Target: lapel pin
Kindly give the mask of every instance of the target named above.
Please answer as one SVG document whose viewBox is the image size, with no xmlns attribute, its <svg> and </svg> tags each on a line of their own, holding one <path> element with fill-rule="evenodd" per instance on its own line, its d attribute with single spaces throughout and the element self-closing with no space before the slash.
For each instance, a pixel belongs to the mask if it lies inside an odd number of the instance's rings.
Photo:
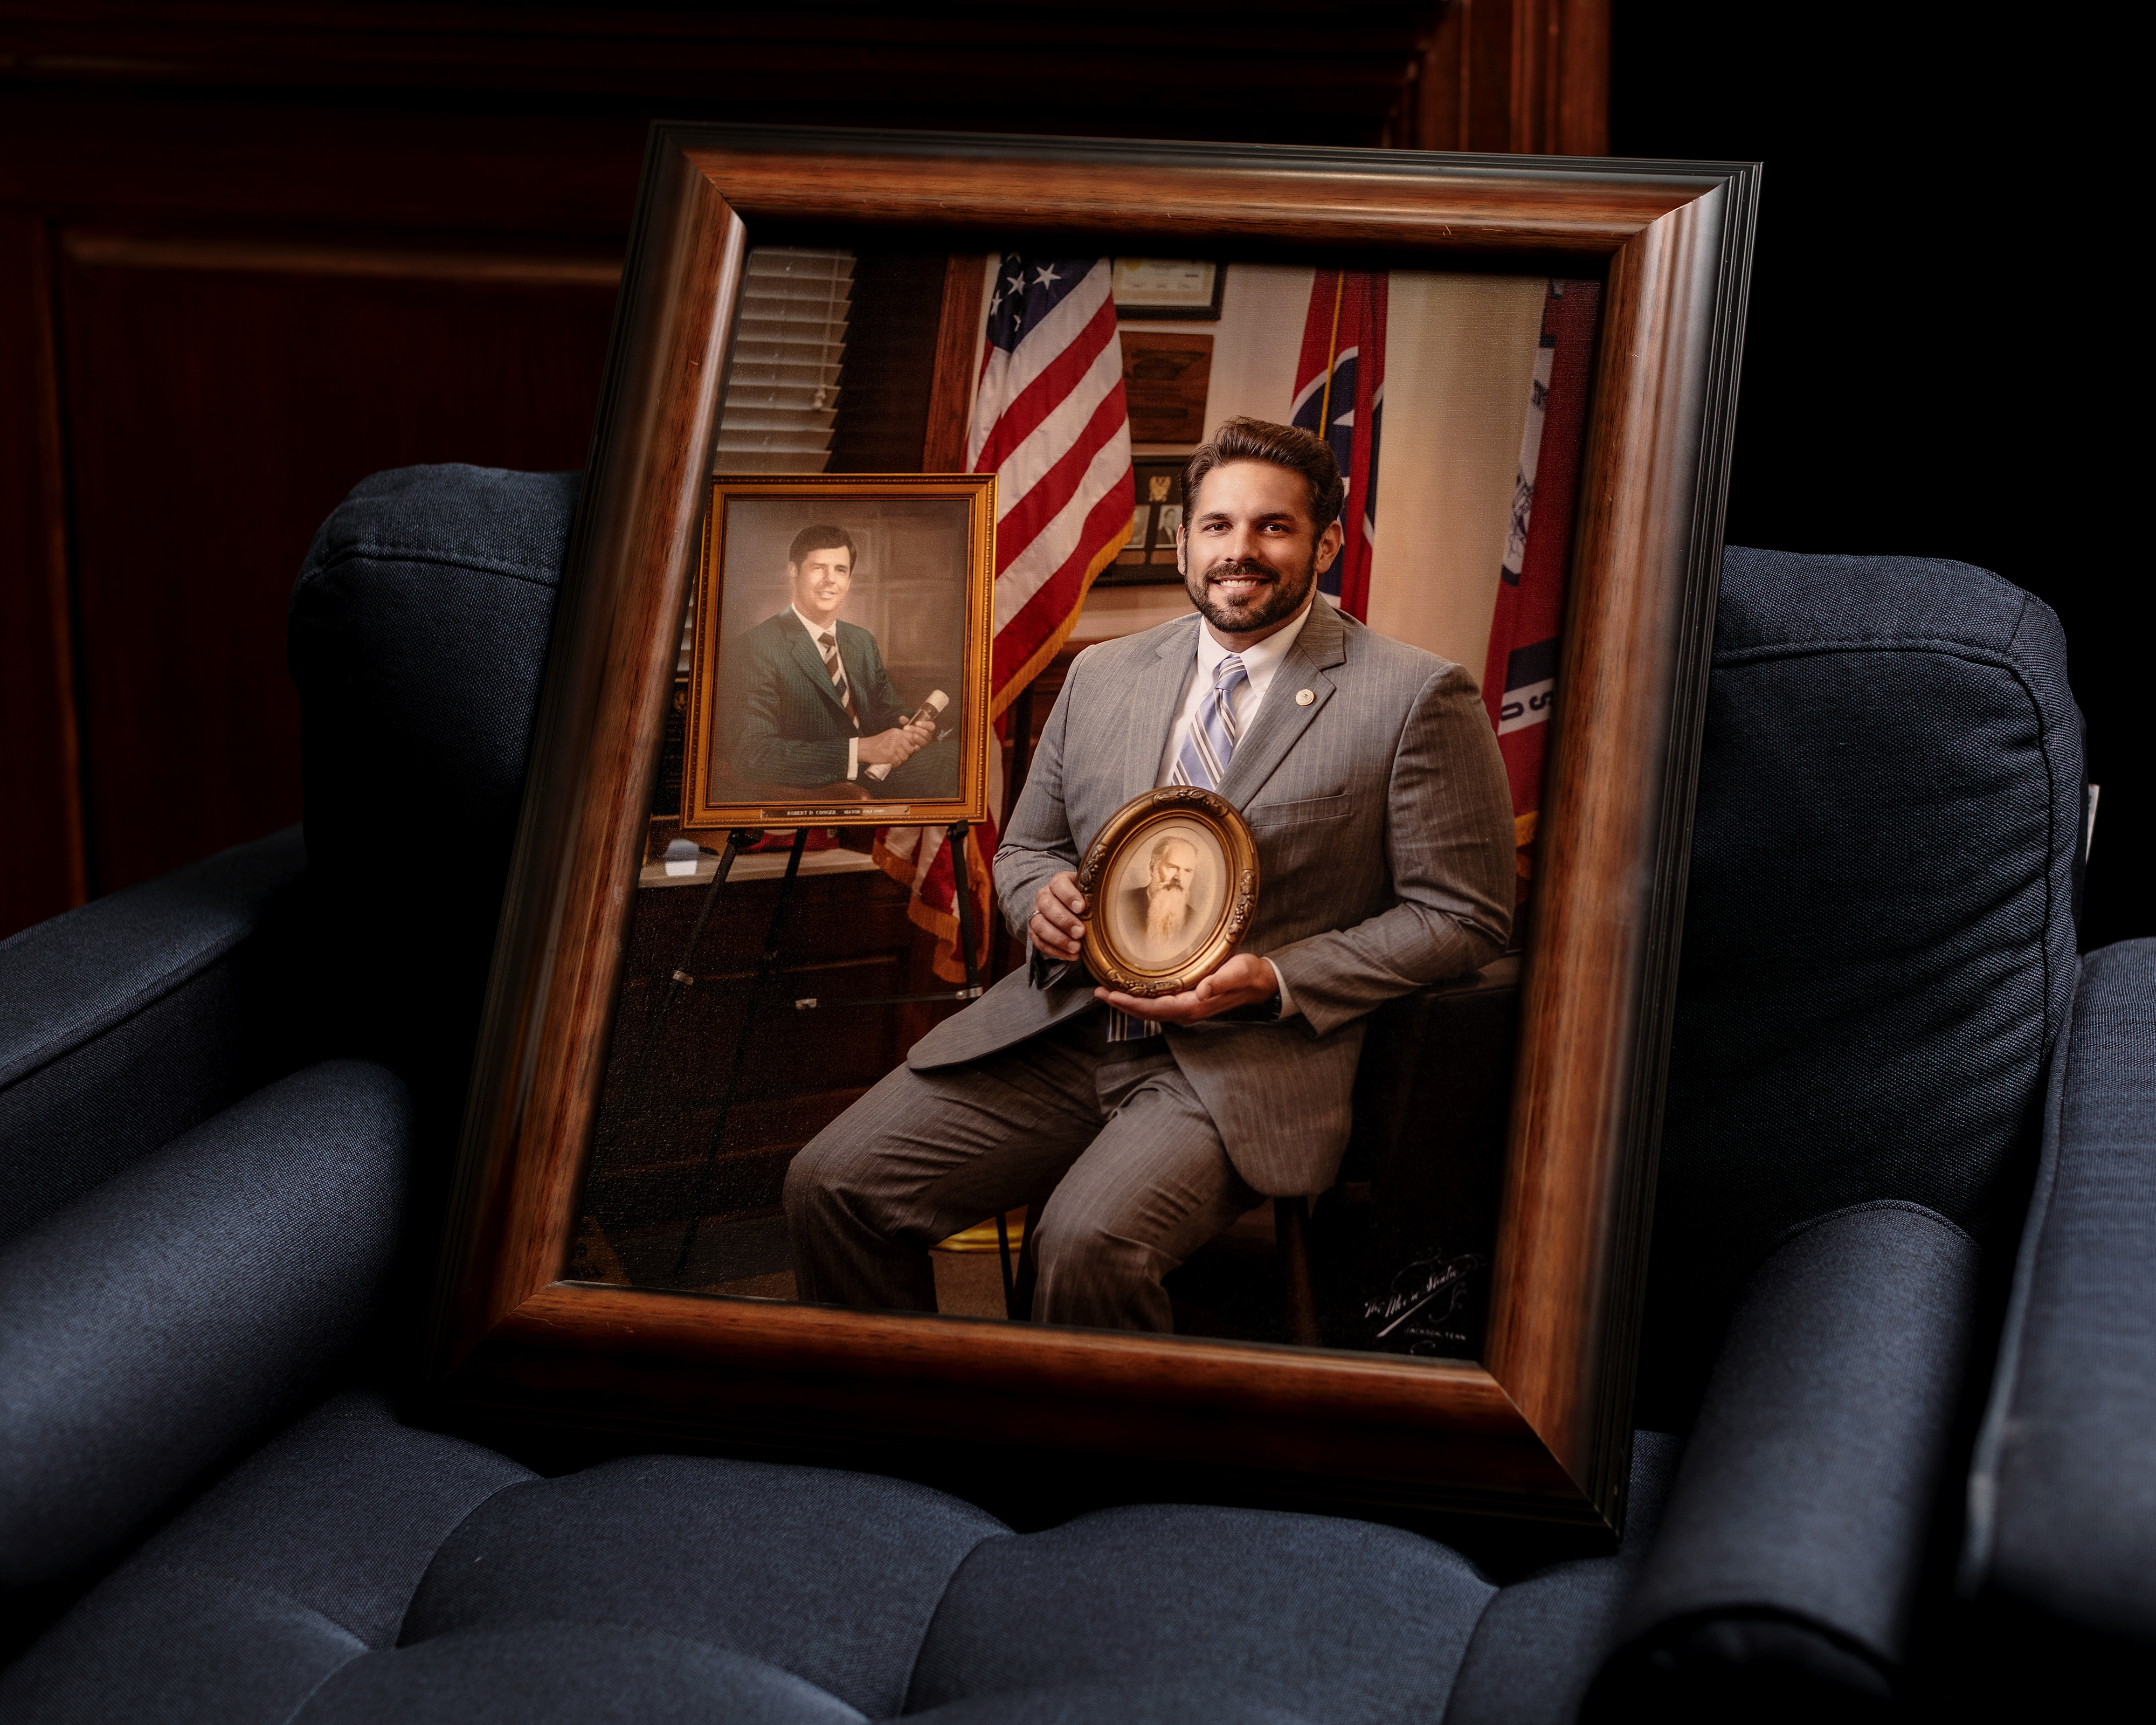
<svg viewBox="0 0 2156 1725">
<path fill-rule="evenodd" d="M 1313 691 L 1306 687 L 1298 691 L 1294 697 L 1297 706 L 1308 706 L 1313 703 L 1315 697 Z"/>
</svg>

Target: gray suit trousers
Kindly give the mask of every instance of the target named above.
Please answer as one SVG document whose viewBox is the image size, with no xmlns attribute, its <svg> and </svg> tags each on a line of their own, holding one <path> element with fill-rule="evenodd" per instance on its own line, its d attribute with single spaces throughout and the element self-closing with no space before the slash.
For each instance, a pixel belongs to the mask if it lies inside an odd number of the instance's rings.
<svg viewBox="0 0 2156 1725">
<path fill-rule="evenodd" d="M 1038 1322 L 1167 1332 L 1173 1325 L 1162 1278 L 1262 1199 L 1230 1164 L 1212 1120 L 1162 1041 L 1104 1045 L 1100 1013 L 1089 1013 L 1008 1051 L 966 1065 L 922 1072 L 900 1066 L 808 1144 L 790 1166 L 783 1196 L 800 1299 L 855 1307 L 934 1312 L 936 1298 L 927 1249 L 954 1233 L 1021 1204 L 1029 1204 L 1039 1276 L 1031 1315 Z"/>
</svg>

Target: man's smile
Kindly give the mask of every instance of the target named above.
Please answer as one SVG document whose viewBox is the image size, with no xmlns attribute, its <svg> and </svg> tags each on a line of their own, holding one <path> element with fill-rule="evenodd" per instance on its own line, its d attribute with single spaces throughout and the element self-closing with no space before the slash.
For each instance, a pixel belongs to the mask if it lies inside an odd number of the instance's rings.
<svg viewBox="0 0 2156 1725">
<path fill-rule="evenodd" d="M 1273 571 L 1245 562 L 1239 565 L 1217 565 L 1204 576 L 1206 585 L 1223 599 L 1234 603 L 1246 603 L 1265 588 L 1277 584 L 1279 578 Z"/>
</svg>

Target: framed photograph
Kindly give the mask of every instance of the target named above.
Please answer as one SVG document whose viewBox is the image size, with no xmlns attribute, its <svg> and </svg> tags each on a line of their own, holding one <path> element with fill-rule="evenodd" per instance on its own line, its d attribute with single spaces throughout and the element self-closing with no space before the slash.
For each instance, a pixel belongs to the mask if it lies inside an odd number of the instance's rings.
<svg viewBox="0 0 2156 1725">
<path fill-rule="evenodd" d="M 1113 299 L 1117 316 L 1134 321 L 1173 320 L 1213 321 L 1219 317 L 1227 269 L 1215 261 L 1117 257 L 1113 259 Z"/>
<path fill-rule="evenodd" d="M 1183 471 L 1188 457 L 1133 456 L 1134 505 L 1129 537 L 1112 563 L 1096 578 L 1103 585 L 1180 585 L 1183 578 L 1176 565 L 1176 536 L 1183 518 Z"/>
<path fill-rule="evenodd" d="M 1216 793 L 1188 784 L 1163 786 L 1132 800 L 1106 823 L 1077 873 L 1078 889 L 1098 906 L 1088 923 L 1084 950 L 1086 969 L 1102 983 L 1142 999 L 1189 990 L 1231 957 L 1250 924 L 1260 886 L 1256 844 L 1239 809 Z"/>
<path fill-rule="evenodd" d="M 720 478 L 713 481 L 696 590 L 681 827 L 685 833 L 789 824 L 834 827 L 979 821 L 985 813 L 994 476 L 902 475 Z"/>
<path fill-rule="evenodd" d="M 596 434 L 567 562 L 436 1289 L 428 1380 L 436 1418 L 504 1440 L 631 1449 L 655 1442 L 860 1466 L 933 1481 L 1035 1524 L 1082 1504 L 1154 1499 L 1296 1505 L 1437 1525 L 1524 1520 L 1605 1541 L 1623 1524 L 1634 1369 L 1756 202 L 1755 167 L 664 125 L 654 129 Z M 1188 1086 L 1227 1160 L 1137 1317 L 1055 1303 L 1074 1205 L 1122 1201 L 1084 1137 L 991 1179 L 940 1127 L 919 1139 L 958 1171 L 885 1229 L 881 1276 L 850 1285 L 809 1213 L 863 1142 L 863 1097 L 957 1083 L 988 1059 L 1142 1070 Z M 1180 294 L 1211 321 L 1202 437 L 1246 420 L 1269 450 L 1207 468 L 1133 443 L 1115 319 Z M 1283 645 L 1248 664 L 1251 706 L 1223 718 L 1211 804 L 1126 806 L 1168 783 L 1197 665 L 1278 588 Z M 1170 1025 L 1142 1050 L 1109 1050 L 1088 964 L 1159 985 L 1221 958 L 1218 978 L 1278 973 L 1282 1015 Z M 814 312 L 798 433 L 773 430 L 794 360 L 757 352 L 765 420 L 736 419 L 727 381 L 748 328 L 785 331 L 793 291 Z M 1033 881 L 1096 862 L 1089 960 L 1028 947 Z M 761 713 L 752 639 L 812 582 L 804 611 L 849 626 L 772 645 L 822 735 Z M 910 762 L 952 742 L 957 781 L 871 802 L 865 737 L 911 726 Z M 1000 976 L 907 943 L 1000 916 L 1016 938 Z M 1172 553 L 1178 531 L 1198 552 L 1183 591 L 1106 583 L 1133 548 Z M 813 470 L 719 481 L 720 449 L 770 446 Z M 1275 519 L 1304 562 L 1210 538 Z M 1128 270 L 1124 252 L 1209 259 L 1195 275 Z M 722 829 L 747 875 L 706 872 Z M 1188 878 L 1155 919 L 1154 873 Z M 1046 1142 L 1036 1115 L 996 1142 Z"/>
</svg>

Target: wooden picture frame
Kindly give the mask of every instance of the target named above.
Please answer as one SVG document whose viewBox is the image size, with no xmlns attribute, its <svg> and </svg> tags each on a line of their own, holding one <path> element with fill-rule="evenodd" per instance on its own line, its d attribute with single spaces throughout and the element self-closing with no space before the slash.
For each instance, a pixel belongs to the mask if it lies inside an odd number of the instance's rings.
<svg viewBox="0 0 2156 1725">
<path fill-rule="evenodd" d="M 1216 321 L 1220 316 L 1228 265 L 1204 259 L 1166 259 L 1118 256 L 1113 259 L 1112 285 L 1114 304 L 1119 320 L 1141 322 L 1160 321 Z"/>
<path fill-rule="evenodd" d="M 1176 562 L 1175 536 L 1183 520 L 1183 472 L 1188 457 L 1133 455 L 1134 502 L 1132 536 L 1115 560 L 1099 573 L 1096 586 L 1183 586 L 1184 578 Z"/>
<path fill-rule="evenodd" d="M 1629 1416 L 1758 185 L 1756 165 L 1613 162 L 661 125 L 652 135 L 591 458 L 569 548 L 440 1263 L 428 1372 L 438 1414 L 494 1433 L 556 1431 L 630 1445 L 660 1440 L 941 1479 L 1096 1480 L 1099 1497 L 1215 1496 L 1397 1517 L 1524 1517 L 1604 1538 L 1622 1524 L 1631 1433 Z M 950 235 L 952 250 L 1001 249 L 1016 234 L 1184 255 L 1363 258 L 1412 266 L 1602 275 L 1604 295 L 1547 777 L 1486 1332 L 1479 1362 L 1418 1359 L 845 1311 L 565 1282 L 578 1183 L 592 1132 L 633 891 L 697 546 L 735 304 L 754 236 L 836 229 Z"/>
<path fill-rule="evenodd" d="M 865 826 L 980 822 L 987 811 L 995 482 L 992 475 L 721 476 L 712 480 L 696 588 L 681 824 L 685 834 L 776 825 Z M 824 524 L 846 536 L 847 568 L 830 622 L 850 686 L 842 704 L 817 658 L 809 629 L 787 603 L 795 566 L 778 547 Z M 886 672 L 891 627 L 916 624 L 924 609 L 938 618 L 927 658 L 947 666 L 934 689 L 897 687 Z M 945 736 L 901 767 L 850 760 L 875 734 L 933 702 Z M 752 549 L 760 552 L 753 583 L 732 566 Z M 865 599 L 887 601 L 871 608 L 880 629 L 855 622 Z M 880 590 L 907 579 L 900 605 Z M 928 565 L 921 571 L 880 568 L 880 562 Z M 830 762 L 788 772 L 792 761 Z"/>
<path fill-rule="evenodd" d="M 1188 784 L 1163 786 L 1133 799 L 1111 818 L 1096 839 L 1076 875 L 1079 891 L 1095 904 L 1082 948 L 1086 971 L 1105 985 L 1142 999 L 1190 990 L 1232 956 L 1251 923 L 1261 883 L 1256 843 L 1240 810 L 1213 790 Z M 1183 912 L 1189 923 L 1163 952 L 1148 952 L 1142 919 L 1122 915 L 1119 899 L 1143 887 L 1127 886 L 1133 876 L 1178 861 L 1178 854 L 1155 855 L 1164 845 L 1189 851 L 1187 880 L 1175 882 L 1175 891 L 1188 893 Z"/>
</svg>

